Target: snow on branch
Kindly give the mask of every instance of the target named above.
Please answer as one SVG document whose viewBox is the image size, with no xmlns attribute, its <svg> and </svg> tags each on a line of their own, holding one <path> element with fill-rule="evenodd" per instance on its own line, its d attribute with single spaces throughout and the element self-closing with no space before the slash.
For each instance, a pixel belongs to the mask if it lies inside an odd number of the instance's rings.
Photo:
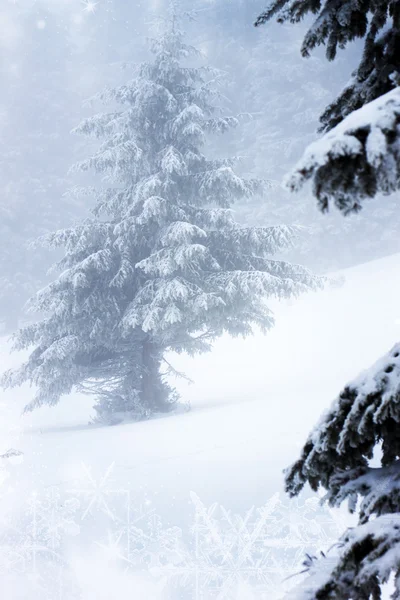
<svg viewBox="0 0 400 600">
<path fill-rule="evenodd" d="M 360 469 L 368 466 L 376 444 L 381 443 L 383 466 L 389 466 L 400 454 L 400 440 L 398 436 L 398 429 L 400 422 L 400 344 L 396 344 L 393 349 L 362 374 L 345 388 L 311 433 L 303 449 L 299 460 L 286 472 L 286 489 L 292 495 L 297 495 L 308 481 L 314 491 L 321 485 L 328 490 L 328 497 L 332 504 L 339 504 L 343 499 L 338 490 L 338 478 L 345 470 L 347 479 L 357 480 L 363 474 Z M 368 489 L 364 486 L 364 497 L 369 493 Z"/>
<path fill-rule="evenodd" d="M 396 574 L 395 581 L 395 591 L 391 598 L 398 598 L 400 590 L 400 580 L 398 576 L 398 571 L 400 559 L 400 514 L 384 515 L 359 527 L 349 529 L 340 541 L 339 548 L 334 555 L 328 555 L 316 561 L 310 570 L 309 575 L 302 583 L 285 596 L 285 600 L 315 600 L 325 598 L 332 600 L 342 600 L 351 598 L 353 600 L 382 599 L 382 585 L 388 582 L 392 573 Z"/>
<path fill-rule="evenodd" d="M 400 89 L 397 88 L 352 113 L 333 129 L 307 148 L 302 158 L 293 171 L 286 179 L 286 186 L 292 191 L 298 191 L 308 180 L 312 180 L 313 192 L 322 211 L 327 211 L 332 202 L 344 214 L 360 210 L 363 200 L 374 197 L 377 193 L 390 194 L 400 188 Z"/>
</svg>

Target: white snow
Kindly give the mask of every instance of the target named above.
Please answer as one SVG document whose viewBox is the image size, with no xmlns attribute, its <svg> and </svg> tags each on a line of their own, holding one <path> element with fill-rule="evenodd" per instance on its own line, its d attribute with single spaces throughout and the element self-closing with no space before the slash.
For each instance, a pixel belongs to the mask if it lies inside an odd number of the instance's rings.
<svg viewBox="0 0 400 600">
<path fill-rule="evenodd" d="M 366 153 L 367 162 L 376 169 L 383 166 L 386 176 L 391 182 L 393 192 L 397 187 L 397 181 L 391 181 L 391 173 L 396 172 L 397 144 L 392 144 L 393 148 L 388 148 L 387 136 L 389 131 L 395 134 L 400 112 L 400 91 L 398 87 L 387 93 L 350 114 L 331 130 L 306 148 L 302 157 L 291 173 L 285 177 L 285 186 L 293 191 L 299 190 L 307 180 L 311 178 L 319 168 L 328 164 L 338 157 L 352 157 Z M 355 134 L 364 128 L 368 133 L 365 144 L 358 139 Z M 379 191 L 387 192 L 387 187 Z"/>
<path fill-rule="evenodd" d="M 275 305 L 277 325 L 266 337 L 260 334 L 246 340 L 223 338 L 216 343 L 212 353 L 193 359 L 183 356 L 170 358 L 177 370 L 185 372 L 194 384 L 181 381 L 177 383 L 184 400 L 191 402 L 191 411 L 149 421 L 112 427 L 87 426 L 91 411 L 91 398 L 76 395 L 66 398 L 56 407 L 40 409 L 20 419 L 20 411 L 31 398 L 31 390 L 25 389 L 1 394 L 0 454 L 13 446 L 24 452 L 24 463 L 10 466 L 10 474 L 0 491 L 0 514 L 9 516 L 18 511 L 29 493 L 34 489 L 39 493 L 53 486 L 71 489 L 86 467 L 95 479 L 101 479 L 112 464 L 112 489 L 128 489 L 140 504 L 144 498 L 151 498 L 153 508 L 170 526 L 187 527 L 192 517 L 191 490 L 208 506 L 217 502 L 243 515 L 253 505 L 260 507 L 275 493 L 282 490 L 282 469 L 295 459 L 308 433 L 343 385 L 375 361 L 400 339 L 399 271 L 400 254 L 344 271 L 346 280 L 343 286 L 309 294 L 294 301 Z M 9 355 L 7 342 L 3 341 L 0 357 L 2 369 L 20 361 L 19 355 Z M 158 599 L 153 583 L 145 582 L 141 598 Z M 92 553 L 87 571 L 98 577 Z M 85 598 L 104 598 L 92 590 Z M 4 599 L 19 598 L 16 591 Z M 85 585 L 90 586 L 94 582 L 89 578 Z M 105 598 L 114 597 L 103 592 Z"/>
</svg>

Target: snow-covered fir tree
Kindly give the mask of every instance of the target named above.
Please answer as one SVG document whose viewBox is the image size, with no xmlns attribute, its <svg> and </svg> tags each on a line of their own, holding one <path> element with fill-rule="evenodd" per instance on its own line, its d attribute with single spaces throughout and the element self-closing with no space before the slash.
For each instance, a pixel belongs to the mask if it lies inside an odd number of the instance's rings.
<svg viewBox="0 0 400 600">
<path fill-rule="evenodd" d="M 291 596 L 299 600 L 380 600 L 383 596 L 383 586 L 390 581 L 394 585 L 393 600 L 400 598 L 400 373 L 400 348 L 398 344 L 372 367 L 346 386 L 309 436 L 299 459 L 286 473 L 286 488 L 290 495 L 297 496 L 307 482 L 314 491 L 325 487 L 327 501 L 337 507 L 347 499 L 350 511 L 358 511 L 359 524 L 343 534 L 333 557 L 305 563 L 310 575 Z M 365 37 L 365 50 L 361 65 L 355 76 L 355 81 L 325 113 L 327 128 L 334 127 L 306 150 L 303 158 L 287 180 L 291 190 L 298 190 L 306 180 L 311 180 L 320 208 L 325 211 L 333 203 L 345 215 L 363 209 L 365 200 L 379 194 L 389 194 L 399 190 L 399 143 L 400 99 L 397 76 L 400 2 L 358 2 L 354 1 L 332 2 L 288 2 L 274 2 L 265 15 L 265 20 L 281 11 L 281 20 L 296 20 L 311 9 L 319 14 L 303 45 L 304 54 L 323 41 L 327 42 L 328 59 L 334 58 L 337 45 L 342 46 L 355 37 Z"/>
<path fill-rule="evenodd" d="M 138 418 L 170 409 L 176 397 L 165 378 L 165 353 L 169 351 L 194 353 L 208 350 L 212 341 L 225 332 L 232 335 L 249 335 L 255 325 L 265 330 L 273 326 L 274 318 L 266 304 L 266 296 L 287 297 L 320 285 L 321 281 L 303 267 L 273 260 L 269 256 L 291 243 L 295 231 L 287 226 L 242 228 L 234 220 L 230 207 L 235 200 L 259 192 L 263 185 L 261 181 L 241 179 L 233 170 L 235 159 L 208 159 L 202 151 L 207 135 L 222 133 L 238 123 L 235 118 L 225 116 L 218 109 L 218 72 L 210 68 L 193 66 L 198 54 L 186 43 L 174 16 L 166 33 L 152 42 L 153 61 L 140 65 L 133 80 L 100 96 L 103 101 L 112 104 L 112 110 L 87 119 L 78 127 L 77 132 L 103 140 L 97 152 L 76 168 L 84 171 L 94 169 L 109 186 L 98 189 L 80 190 L 80 194 L 94 194 L 97 203 L 94 218 L 76 227 L 57 232 L 45 238 L 49 245 L 66 247 L 66 254 L 59 263 L 60 276 L 36 295 L 32 302 L 32 309 L 48 314 L 45 319 L 20 331 L 14 340 L 17 348 L 35 347 L 28 360 L 20 369 L 6 374 L 3 383 L 7 386 L 17 386 L 28 380 L 37 387 L 37 393 L 28 408 L 55 403 L 74 388 L 93 392 L 97 397 L 98 417 L 113 422 L 124 416 Z"/>
</svg>

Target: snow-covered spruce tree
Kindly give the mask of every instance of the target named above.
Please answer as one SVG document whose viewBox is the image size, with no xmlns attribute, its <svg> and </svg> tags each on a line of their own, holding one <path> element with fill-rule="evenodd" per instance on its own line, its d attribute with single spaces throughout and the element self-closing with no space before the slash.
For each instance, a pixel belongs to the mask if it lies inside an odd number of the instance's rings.
<svg viewBox="0 0 400 600">
<path fill-rule="evenodd" d="M 310 13 L 317 16 L 305 37 L 301 50 L 303 56 L 307 57 L 318 45 L 326 45 L 326 57 L 332 61 L 336 56 L 338 48 L 343 48 L 350 42 L 358 38 L 364 39 L 364 48 L 360 62 L 354 73 L 350 82 L 335 101 L 328 106 L 321 116 L 322 130 L 329 130 L 337 124 L 346 116 L 356 109 L 388 92 L 400 84 L 400 0 L 273 0 L 268 7 L 257 19 L 256 25 L 260 25 L 276 17 L 279 22 L 298 22 Z"/>
<path fill-rule="evenodd" d="M 359 524 L 345 533 L 332 560 L 309 561 L 310 575 L 292 595 L 298 600 L 380 600 L 383 586 L 393 575 L 394 589 L 392 598 L 398 600 L 400 595 L 400 345 L 396 345 L 388 354 L 344 389 L 309 437 L 297 462 L 286 473 L 286 488 L 291 496 L 298 495 L 307 482 L 314 491 L 321 486 L 327 491 L 326 498 L 333 506 L 348 500 L 350 511 L 358 512 Z M 371 87 L 374 78 L 359 80 L 359 90 L 364 90 L 354 106 L 349 96 L 349 104 L 341 106 L 339 123 L 318 142 L 310 146 L 287 183 L 295 191 L 307 180 L 313 181 L 313 189 L 321 209 L 326 210 L 332 202 L 345 214 L 361 210 L 364 200 L 379 193 L 388 194 L 399 189 L 399 150 L 400 90 L 384 87 L 395 87 L 397 80 L 390 68 L 382 71 L 382 87 Z M 295 20 L 296 10 L 321 11 L 314 29 L 314 43 L 308 34 L 304 46 L 312 48 L 319 40 L 328 39 L 328 45 L 343 45 L 353 37 L 367 34 L 365 56 L 373 45 L 383 62 L 386 55 L 399 59 L 398 49 L 393 55 L 398 39 L 397 28 L 400 2 L 344 2 L 326 2 L 322 10 L 320 2 L 291 2 L 281 17 Z M 274 12 L 279 12 L 288 2 L 274 2 Z M 382 28 L 381 38 L 375 37 Z M 390 15 L 392 27 L 386 21 Z M 368 15 L 368 20 L 363 19 L 362 14 Z"/>
<path fill-rule="evenodd" d="M 16 349 L 37 346 L 21 369 L 6 374 L 3 381 L 7 388 L 28 381 L 37 386 L 37 394 L 27 409 L 46 404 L 54 404 L 74 388 L 88 390 L 96 394 L 98 416 L 110 421 L 125 417 L 142 418 L 154 412 L 168 410 L 176 397 L 162 376 L 164 356 L 167 351 L 196 353 L 208 350 L 213 339 L 225 332 L 234 335 L 248 335 L 255 325 L 267 330 L 273 323 L 273 317 L 265 302 L 267 296 L 287 297 L 320 285 L 320 280 L 303 267 L 271 260 L 268 256 L 290 243 L 295 231 L 287 227 L 242 228 L 235 223 L 229 207 L 237 199 L 260 191 L 261 181 L 240 179 L 233 170 L 234 159 L 208 159 L 202 152 L 207 133 L 220 133 L 237 123 L 234 118 L 221 116 L 215 105 L 218 94 L 214 84 L 219 75 L 213 69 L 183 65 L 183 60 L 195 54 L 195 50 L 186 43 L 174 20 L 169 30 L 152 44 L 153 61 L 140 66 L 134 81 L 100 95 L 103 100 L 122 107 L 85 120 L 76 131 L 103 140 L 96 154 L 78 166 L 81 170 L 95 169 L 111 187 L 82 191 L 95 194 L 97 205 L 94 218 L 76 227 L 54 233 L 46 238 L 50 246 L 65 246 L 66 254 L 57 266 L 62 272 L 57 279 L 37 294 L 31 307 L 48 315 L 45 319 L 20 331 L 15 338 Z"/>
</svg>

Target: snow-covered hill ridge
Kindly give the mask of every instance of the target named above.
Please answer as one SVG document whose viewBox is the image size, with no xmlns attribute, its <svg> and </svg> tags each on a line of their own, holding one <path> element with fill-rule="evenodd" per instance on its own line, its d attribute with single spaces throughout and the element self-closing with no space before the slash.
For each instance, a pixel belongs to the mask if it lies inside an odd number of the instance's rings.
<svg viewBox="0 0 400 600">
<path fill-rule="evenodd" d="M 0 431 L 4 430 L 0 450 L 17 445 L 24 453 L 24 464 L 11 466 L 10 487 L 1 499 L 2 512 L 9 520 L 26 511 L 25 503 L 34 489 L 39 496 L 57 490 L 60 505 L 65 505 L 65 494 L 75 491 L 69 499 L 76 513 L 59 532 L 61 539 L 72 522 L 78 521 L 80 533 L 67 538 L 75 561 L 90 548 L 99 550 L 111 534 L 118 537 L 121 523 L 112 516 L 115 507 L 121 508 L 125 493 L 136 507 L 150 506 L 153 512 L 168 521 L 163 530 L 176 526 L 185 535 L 195 514 L 216 502 L 243 516 L 251 506 L 261 507 L 271 501 L 269 522 L 277 523 L 283 497 L 274 501 L 274 494 L 282 490 L 282 469 L 295 459 L 301 444 L 314 423 L 345 383 L 371 364 L 400 338 L 399 278 L 400 254 L 344 271 L 346 280 L 343 286 L 304 296 L 292 303 L 275 306 L 277 325 L 267 336 L 256 335 L 248 340 L 221 338 L 211 354 L 192 359 L 182 356 L 172 358 L 177 369 L 185 372 L 195 383 L 191 386 L 183 381 L 177 383 L 184 399 L 191 402 L 191 411 L 161 419 L 112 427 L 88 427 L 90 398 L 76 396 L 67 398 L 55 409 L 43 409 L 20 420 L 16 417 L 30 396 L 30 389 L 2 395 L 3 411 L 9 413 L 3 420 Z M 301 515 L 309 511 L 314 528 L 325 529 L 318 520 L 315 505 L 285 505 L 284 524 L 293 506 L 294 530 L 301 531 Z M 85 600 L 114 597 L 100 594 L 99 588 L 108 589 L 106 585 L 91 588 L 87 576 L 94 564 L 87 561 L 86 576 L 82 575 Z M 150 583 L 140 584 L 141 598 L 163 598 L 159 577 Z M 118 559 L 110 577 L 123 599 L 126 587 Z M 18 361 L 18 355 L 8 355 L 8 345 L 4 342 L 1 355 L 2 367 Z M 16 583 L 8 582 L 9 598 L 37 599 L 14 591 Z M 193 590 L 182 597 L 197 599 Z M 167 559 L 182 566 L 178 558 Z M 15 423 L 21 431 L 8 428 Z M 2 555 L 0 551 L 0 581 Z"/>
</svg>

